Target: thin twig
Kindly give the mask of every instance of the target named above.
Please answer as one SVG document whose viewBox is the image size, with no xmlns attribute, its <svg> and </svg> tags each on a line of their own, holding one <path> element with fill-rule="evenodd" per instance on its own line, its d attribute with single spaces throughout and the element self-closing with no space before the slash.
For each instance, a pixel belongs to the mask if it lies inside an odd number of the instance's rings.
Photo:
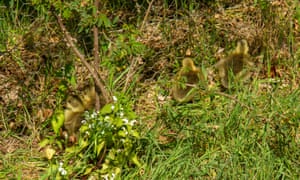
<svg viewBox="0 0 300 180">
<path fill-rule="evenodd" d="M 254 110 L 253 109 L 239 100 L 235 97 L 225 93 L 217 91 L 214 91 L 211 93 L 223 96 L 233 100 L 238 103 L 242 106 L 246 108 L 250 111 L 250 110 Z"/>
<path fill-rule="evenodd" d="M 135 72 L 138 62 L 139 58 L 138 60 L 139 57 L 135 59 L 131 61 L 131 62 L 128 73 L 127 74 L 126 81 L 125 79 L 125 84 L 123 90 L 124 93 L 127 89 L 130 83 L 131 81 L 132 83 L 132 78 L 135 73 Z"/>
<path fill-rule="evenodd" d="M 155 0 L 152 0 L 149 5 L 147 9 L 146 13 L 141 26 L 140 31 L 142 31 L 144 27 L 145 22 L 146 22 L 149 15 L 150 10 L 154 1 Z"/>
<path fill-rule="evenodd" d="M 98 37 L 98 28 L 95 24 L 93 27 L 94 44 L 93 50 L 94 56 L 94 69 L 97 73 L 100 78 L 99 72 L 98 74 L 97 70 L 100 66 L 99 48 Z M 99 0 L 95 0 L 94 5 L 96 9 L 94 16 L 95 20 L 97 18 L 99 11 Z M 96 106 L 95 104 L 96 110 L 98 110 L 100 109 L 100 101 L 98 93 L 96 93 Z"/>
<path fill-rule="evenodd" d="M 217 91 L 207 91 L 208 94 L 215 94 L 223 96 L 235 101 L 236 102 L 240 104 L 242 106 L 246 108 L 250 111 L 251 109 L 253 112 L 253 109 L 239 100 L 235 97 L 225 93 Z M 200 89 L 199 88 L 197 85 L 193 84 L 185 84 L 188 85 L 190 87 L 192 87 L 196 89 Z M 202 89 L 201 91 L 203 91 Z"/>
<path fill-rule="evenodd" d="M 111 98 L 109 95 L 109 94 L 105 88 L 103 83 L 100 81 L 103 81 L 95 72 L 88 62 L 86 61 L 84 56 L 80 53 L 78 49 L 75 45 L 73 41 L 71 36 L 70 36 L 63 23 L 62 24 L 62 20 L 61 16 L 57 15 L 55 15 L 58 21 L 59 25 L 63 32 L 65 36 L 67 41 L 71 47 L 72 49 L 79 58 L 83 64 L 87 67 L 88 70 L 91 74 L 92 75 L 97 86 L 101 91 L 103 95 L 105 102 L 105 104 L 111 102 Z"/>
<path fill-rule="evenodd" d="M 107 151 L 106 145 L 104 145 L 104 149 L 102 154 L 98 162 L 97 163 L 97 167 L 101 167 L 102 163 L 103 160 L 106 154 L 106 149 Z"/>
</svg>

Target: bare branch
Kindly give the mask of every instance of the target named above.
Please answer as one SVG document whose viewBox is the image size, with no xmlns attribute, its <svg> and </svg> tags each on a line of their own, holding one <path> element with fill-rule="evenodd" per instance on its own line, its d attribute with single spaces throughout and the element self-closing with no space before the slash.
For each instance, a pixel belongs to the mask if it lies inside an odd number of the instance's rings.
<svg viewBox="0 0 300 180">
<path fill-rule="evenodd" d="M 127 72 L 127 76 L 126 78 L 124 87 L 122 91 L 125 92 L 128 88 L 129 85 L 132 81 L 134 75 L 136 71 L 138 63 L 140 57 L 137 58 L 132 60 L 130 65 L 128 73 Z"/>
<path fill-rule="evenodd" d="M 99 77 L 101 77 L 97 70 L 100 66 L 99 48 L 98 37 L 98 28 L 95 24 L 93 27 L 94 44 L 93 50 L 94 56 L 94 68 L 96 73 L 97 73 Z M 99 0 L 95 0 L 94 4 L 95 10 L 94 18 L 97 18 L 98 14 L 99 6 Z M 99 110 L 100 108 L 100 101 L 99 96 L 100 95 L 96 94 L 96 110 Z"/>
<path fill-rule="evenodd" d="M 87 67 L 88 70 L 91 74 L 94 79 L 95 83 L 97 86 L 101 91 L 103 95 L 105 102 L 105 104 L 111 102 L 111 98 L 108 92 L 105 88 L 104 84 L 102 83 L 103 81 L 97 74 L 90 65 L 85 59 L 84 55 L 81 54 L 78 49 L 75 45 L 72 39 L 72 38 L 66 29 L 63 23 L 62 24 L 62 20 L 61 16 L 57 15 L 55 15 L 58 21 L 59 25 L 63 32 L 67 41 L 71 47 L 72 49 L 79 58 L 83 64 Z"/>
<path fill-rule="evenodd" d="M 151 0 L 150 4 L 149 4 L 145 15 L 141 26 L 140 30 L 143 30 L 145 22 L 146 22 L 149 15 L 150 10 L 154 1 L 155 0 Z"/>
</svg>

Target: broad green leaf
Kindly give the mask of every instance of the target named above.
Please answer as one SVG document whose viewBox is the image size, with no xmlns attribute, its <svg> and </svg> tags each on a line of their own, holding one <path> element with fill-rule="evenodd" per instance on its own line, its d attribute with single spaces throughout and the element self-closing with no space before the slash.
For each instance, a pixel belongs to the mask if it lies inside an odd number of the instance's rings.
<svg viewBox="0 0 300 180">
<path fill-rule="evenodd" d="M 119 132 L 118 130 L 118 135 L 122 137 L 126 137 L 126 135 L 125 131 L 121 130 Z"/>
<path fill-rule="evenodd" d="M 85 124 L 80 127 L 80 132 L 83 133 L 89 130 L 89 128 L 87 124 Z"/>
<path fill-rule="evenodd" d="M 111 104 L 107 104 L 101 109 L 100 113 L 103 114 L 103 115 L 112 113 L 112 105 Z"/>
<path fill-rule="evenodd" d="M 120 127 L 124 125 L 122 124 L 124 124 L 122 119 L 118 118 L 114 118 L 112 122 L 116 127 Z"/>
<path fill-rule="evenodd" d="M 130 133 L 131 135 L 137 138 L 140 138 L 140 136 L 138 132 L 134 130 L 133 129 Z"/>
<path fill-rule="evenodd" d="M 136 115 L 134 112 L 128 112 L 127 115 L 128 118 L 132 120 L 132 119 L 136 119 L 137 116 Z"/>
</svg>

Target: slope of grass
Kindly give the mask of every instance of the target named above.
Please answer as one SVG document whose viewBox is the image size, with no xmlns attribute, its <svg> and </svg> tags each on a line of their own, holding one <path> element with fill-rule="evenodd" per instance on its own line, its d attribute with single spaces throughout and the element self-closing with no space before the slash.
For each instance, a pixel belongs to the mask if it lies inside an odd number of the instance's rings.
<svg viewBox="0 0 300 180">
<path fill-rule="evenodd" d="M 122 78 L 128 75 L 128 79 L 134 75 L 141 75 L 132 81 L 127 95 L 136 99 L 135 107 L 141 106 L 142 113 L 138 112 L 142 133 L 138 155 L 143 165 L 139 168 L 133 166 L 123 172 L 121 179 L 300 179 L 300 120 L 299 61 L 299 38 L 292 28 L 286 26 L 285 20 L 267 16 L 272 9 L 270 4 L 260 2 L 249 9 L 237 6 L 228 10 L 228 14 L 210 14 L 217 5 L 209 7 L 206 3 L 204 12 L 187 12 L 178 10 L 176 15 L 172 16 L 166 11 L 165 20 L 161 20 L 160 15 L 147 17 L 150 23 L 145 22 L 145 26 L 139 37 L 148 49 L 150 54 L 130 55 L 132 61 L 136 59 L 141 68 L 136 72 L 129 70 L 128 62 L 121 58 L 116 64 L 120 63 L 124 71 L 120 79 L 114 80 L 114 76 L 110 76 L 110 81 L 122 83 L 113 85 L 121 89 L 124 82 Z M 5 95 L 0 98 L 0 179 L 38 179 L 42 177 L 55 177 L 55 173 L 49 171 L 49 167 L 59 161 L 63 150 L 58 150 L 52 160 L 46 159 L 43 151 L 38 147 L 38 143 L 46 136 L 54 136 L 49 119 L 57 107 L 61 107 L 60 81 L 69 81 L 74 80 L 75 63 L 68 64 L 66 58 L 74 60 L 64 43 L 56 33 L 55 23 L 37 23 L 39 32 L 34 28 L 33 34 L 29 34 L 28 47 L 31 51 L 26 50 L 26 43 L 22 40 L 32 24 L 25 19 L 18 19 L 19 12 L 17 8 L 12 14 L 6 11 L 1 20 L 6 20 L 0 26 L 8 31 L 1 31 L 0 37 L 6 44 L 1 44 L 0 65 L 0 93 Z M 171 77 L 179 67 L 179 60 L 191 51 L 197 65 L 209 67 L 218 60 L 216 52 L 223 48 L 230 49 L 233 42 L 242 37 L 250 37 L 251 48 L 256 55 L 264 55 L 264 68 L 252 83 L 229 92 L 231 98 L 210 92 L 205 92 L 192 103 L 178 104 L 169 99 L 168 92 Z M 124 45 L 119 47 L 132 47 L 127 38 L 120 37 L 120 42 L 114 39 L 119 32 L 128 32 L 130 38 L 131 32 L 124 29 L 112 33 L 111 44 Z M 257 22 L 252 20 L 261 11 L 266 14 L 261 24 L 267 24 L 261 29 L 256 29 Z M 110 53 L 117 58 L 122 55 L 123 49 L 116 46 L 118 54 Z M 237 19 L 246 16 L 245 21 L 235 21 L 233 12 L 238 12 Z M 286 7 L 278 2 L 283 8 L 278 9 L 291 13 Z M 278 60 L 273 67 L 278 68 L 271 71 L 273 59 Z M 129 40 L 133 45 L 136 41 L 135 35 Z M 80 70 L 79 75 L 84 76 L 88 73 Z M 237 29 L 235 25 L 243 27 L 255 27 Z M 140 30 L 134 26 L 130 26 L 135 31 Z M 197 13 L 208 15 L 197 17 Z M 281 27 L 276 29 L 276 25 L 272 26 L 273 22 Z M 31 35 L 35 38 L 31 44 Z M 32 44 L 36 49 L 30 49 Z M 44 36 L 45 32 L 52 31 Z M 284 38 L 288 35 L 289 40 Z M 170 21 L 166 20 L 170 16 Z"/>
<path fill-rule="evenodd" d="M 150 138 L 154 135 L 149 132 L 148 137 L 149 143 L 146 147 L 146 154 L 142 157 L 146 163 L 143 169 L 128 175 L 129 177 L 138 175 L 142 179 L 203 179 L 282 179 L 295 179 L 299 178 L 300 169 L 299 166 L 300 155 L 299 146 L 299 127 L 300 105 L 296 102 L 300 101 L 299 90 L 290 91 L 287 89 L 257 94 L 246 90 L 237 93 L 237 99 L 247 105 L 250 109 L 243 107 L 238 103 L 224 97 L 217 96 L 208 104 L 204 103 L 205 98 L 191 104 L 168 106 L 166 111 L 174 111 L 171 113 L 166 113 L 157 121 L 162 121 L 167 124 L 166 128 L 174 132 L 168 134 L 170 139 L 168 143 L 164 144 L 160 144 L 156 139 Z"/>
</svg>

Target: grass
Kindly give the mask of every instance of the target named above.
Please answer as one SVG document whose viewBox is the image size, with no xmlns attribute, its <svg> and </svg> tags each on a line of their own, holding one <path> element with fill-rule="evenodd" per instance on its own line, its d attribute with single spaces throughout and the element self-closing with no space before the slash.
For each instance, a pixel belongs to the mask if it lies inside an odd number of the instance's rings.
<svg viewBox="0 0 300 180">
<path fill-rule="evenodd" d="M 245 90 L 245 91 L 236 92 L 238 99 L 251 108 L 250 111 L 239 104 L 231 100 L 224 97 L 216 97 L 208 104 L 203 103 L 205 97 L 192 104 L 186 104 L 179 106 L 167 106 L 166 111 L 171 111 L 158 118 L 158 121 L 164 121 L 159 126 L 163 124 L 167 124 L 164 130 L 168 129 L 173 132 L 168 143 L 164 144 L 159 144 L 150 130 L 147 139 L 151 142 L 145 147 L 146 151 L 143 157 L 146 165 L 143 169 L 128 175 L 129 178 L 139 175 L 140 179 L 257 179 L 295 179 L 299 178 L 299 163 L 300 157 L 299 144 L 299 140 L 296 136 L 299 131 L 299 97 L 299 90 L 291 91 L 284 89 L 258 95 L 253 92 Z M 165 132 L 161 131 L 161 135 Z"/>
<path fill-rule="evenodd" d="M 214 45 L 222 47 L 222 42 L 218 34 L 218 29 L 208 21 L 206 27 L 192 31 L 192 35 L 199 35 L 185 43 L 180 42 L 186 36 L 172 44 L 172 34 L 173 26 L 164 21 L 165 25 L 161 29 L 166 31 L 162 40 L 157 43 L 157 47 L 167 46 L 152 57 L 146 58 L 153 67 L 148 67 L 155 73 L 146 76 L 151 77 L 151 83 L 137 81 L 129 85 L 128 92 L 135 91 L 135 87 L 141 84 L 142 90 L 134 92 L 137 104 L 145 108 L 140 116 L 141 120 L 142 137 L 138 154 L 143 164 L 141 168 L 133 167 L 123 172 L 122 179 L 260 179 L 300 179 L 300 120 L 299 59 L 299 53 L 295 52 L 295 57 L 281 58 L 280 71 L 279 82 L 273 82 L 267 77 L 260 77 L 249 85 L 240 87 L 230 93 L 236 100 L 217 94 L 207 93 L 196 99 L 193 103 L 177 104 L 167 98 L 168 94 L 167 89 L 170 84 L 170 77 L 178 66 L 174 67 L 178 59 L 170 60 L 171 58 L 184 56 L 184 50 L 194 45 L 194 51 L 198 65 L 208 67 L 216 61 Z M 39 141 L 45 137 L 53 135 L 45 114 L 48 107 L 55 109 L 55 94 L 46 91 L 33 96 L 39 89 L 34 86 L 23 84 L 22 97 L 33 97 L 19 104 L 17 100 L 8 104 L 0 102 L 0 179 L 38 179 L 44 177 L 50 163 L 44 156 L 43 151 L 38 148 Z M 13 30 L 18 28 L 17 24 L 28 24 L 26 18 L 14 24 L 5 21 L 1 26 L 10 29 L 12 35 L 8 36 L 9 32 L 1 32 L 0 38 L 11 43 L 7 47 L 13 47 L 24 32 L 19 27 L 19 31 Z M 17 48 L 12 54 L 12 58 L 7 54 L 0 57 L 6 57 L 10 60 L 16 59 L 23 63 L 26 59 L 19 58 L 21 50 Z M 43 82 L 48 85 L 57 80 L 49 73 Z M 112 82 L 118 82 L 112 88 L 120 86 L 123 76 L 116 80 L 111 76 Z M 266 62 L 271 62 L 272 52 L 265 57 Z M 228 32 L 225 36 L 226 41 L 231 42 L 230 35 Z M 184 31 L 189 29 L 182 24 L 178 23 L 177 27 L 183 27 Z M 14 85 L 14 72 L 13 69 L 10 77 Z M 7 67 L 4 61 L 0 66 L 0 70 Z M 5 86 L 0 83 L 0 93 Z M 158 100 L 158 96 L 165 97 L 162 101 Z M 4 84 L 11 86 L 12 91 L 16 88 L 10 84 Z M 148 97 L 147 93 L 151 94 L 153 88 L 153 96 Z M 291 39 L 298 39 L 290 33 Z M 6 19 L 9 14 L 5 14 L 2 19 Z M 148 108 L 147 100 L 152 100 Z M 162 45 L 164 38 L 169 40 Z M 14 32 L 18 38 L 12 38 Z M 267 73 L 270 77 L 270 68 Z M 197 43 L 199 38 L 202 43 Z M 1 51 L 6 49 L 1 46 Z M 192 28 L 198 28 L 194 24 Z M 277 51 L 277 46 L 273 47 Z M 146 92 L 144 97 L 141 95 Z"/>
</svg>

